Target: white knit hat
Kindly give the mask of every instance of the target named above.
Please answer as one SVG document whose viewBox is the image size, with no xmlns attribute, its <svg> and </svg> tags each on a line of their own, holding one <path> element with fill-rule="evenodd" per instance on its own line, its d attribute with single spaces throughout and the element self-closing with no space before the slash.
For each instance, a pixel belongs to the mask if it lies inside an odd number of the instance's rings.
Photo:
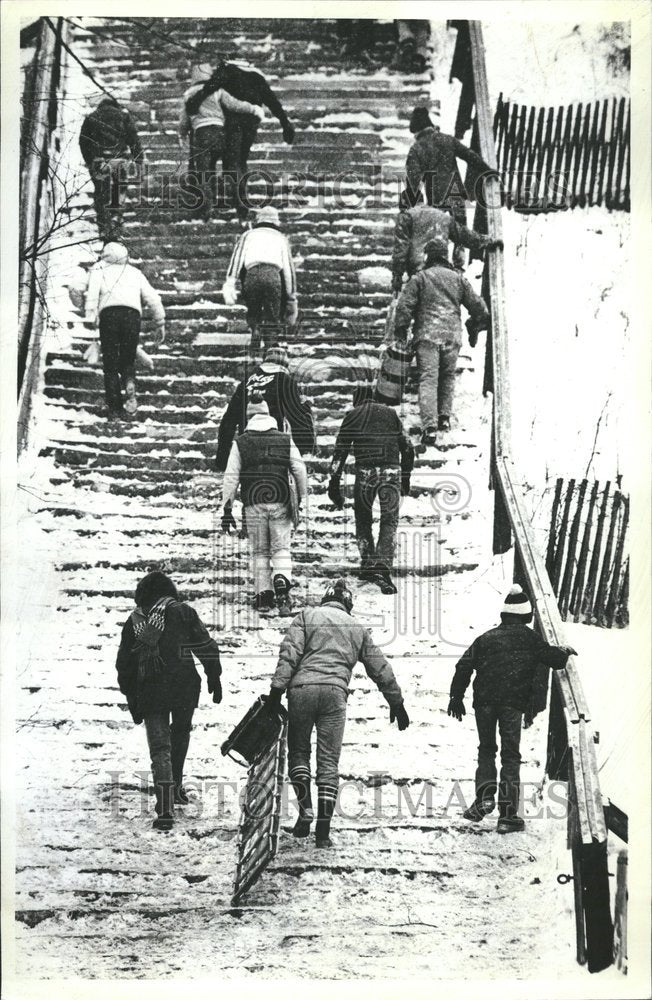
<svg viewBox="0 0 652 1000">
<path fill-rule="evenodd" d="M 257 414 L 269 415 L 269 407 L 264 397 L 258 393 L 253 393 L 249 398 L 247 406 L 247 419 Z"/>
<path fill-rule="evenodd" d="M 270 205 L 264 206 L 256 212 L 256 223 L 260 224 L 264 223 L 280 227 L 280 220 L 278 210 Z"/>
<path fill-rule="evenodd" d="M 502 610 L 503 614 L 527 616 L 532 614 L 532 606 L 529 599 L 519 584 L 514 584 L 511 588 L 509 593 L 506 597 Z"/>
</svg>

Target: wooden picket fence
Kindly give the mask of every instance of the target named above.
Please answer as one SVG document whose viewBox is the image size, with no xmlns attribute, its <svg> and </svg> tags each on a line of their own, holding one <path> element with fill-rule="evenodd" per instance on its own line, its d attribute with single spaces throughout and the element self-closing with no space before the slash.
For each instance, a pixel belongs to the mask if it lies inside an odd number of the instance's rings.
<svg viewBox="0 0 652 1000">
<path fill-rule="evenodd" d="M 613 210 L 630 211 L 630 100 L 613 98 L 593 103 L 544 108 L 529 107 L 504 101 L 501 93 L 494 118 L 494 133 L 498 166 L 502 179 L 503 205 L 524 212 L 544 212 L 568 208 L 601 205 Z"/>
<path fill-rule="evenodd" d="M 580 483 L 572 479 L 564 486 L 564 479 L 557 479 L 552 507 L 546 565 L 558 602 L 562 619 L 608 627 L 624 627 L 628 624 L 629 566 L 626 544 L 629 519 L 629 498 L 607 481 L 602 490 L 597 480 L 590 486 L 585 478 Z"/>
</svg>

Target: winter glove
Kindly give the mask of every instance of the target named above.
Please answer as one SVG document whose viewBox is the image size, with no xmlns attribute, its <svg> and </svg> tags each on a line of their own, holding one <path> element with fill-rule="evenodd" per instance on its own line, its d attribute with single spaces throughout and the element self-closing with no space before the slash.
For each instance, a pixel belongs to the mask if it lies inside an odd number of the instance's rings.
<svg viewBox="0 0 652 1000">
<path fill-rule="evenodd" d="M 576 651 L 573 647 L 566 645 L 562 645 L 558 647 L 560 651 L 565 653 L 567 657 L 574 656 L 578 655 Z M 564 666 L 556 667 L 556 669 L 564 669 L 566 666 L 566 662 L 562 665 Z"/>
<path fill-rule="evenodd" d="M 289 122 L 283 127 L 283 139 L 286 144 L 292 144 L 294 140 L 295 136 L 295 130 L 293 125 Z"/>
<path fill-rule="evenodd" d="M 502 239 L 493 239 L 488 242 L 486 246 L 486 250 L 491 251 L 499 249 L 500 251 L 504 250 L 504 243 Z"/>
<path fill-rule="evenodd" d="M 448 707 L 448 715 L 453 717 L 460 721 L 461 721 L 466 712 L 462 698 L 457 698 L 451 697 Z"/>
<path fill-rule="evenodd" d="M 410 724 L 409 717 L 402 701 L 399 705 L 390 708 L 390 725 L 396 720 L 399 731 L 404 731 Z"/>
<path fill-rule="evenodd" d="M 128 707 L 133 720 L 134 724 L 138 725 L 143 722 L 143 717 L 138 710 L 137 705 L 137 701 L 135 696 L 128 698 Z"/>
<path fill-rule="evenodd" d="M 237 530 L 237 524 L 234 517 L 233 518 L 231 503 L 227 502 L 224 506 L 223 514 L 221 520 L 221 532 L 228 534 L 231 529 Z"/>
<path fill-rule="evenodd" d="M 289 326 L 295 326 L 298 318 L 298 304 L 296 300 L 290 300 L 287 304 L 285 312 L 285 319 Z"/>
<path fill-rule="evenodd" d="M 94 341 L 88 347 L 84 354 L 84 360 L 90 365 L 97 365 L 100 361 L 100 347 L 98 342 Z"/>
<path fill-rule="evenodd" d="M 280 705 L 283 692 L 280 688 L 274 687 L 272 686 L 268 695 L 264 696 L 268 704 L 273 707 Z"/>
<path fill-rule="evenodd" d="M 396 296 L 401 292 L 402 288 L 402 275 L 394 275 L 392 281 L 392 291 Z"/>
<path fill-rule="evenodd" d="M 154 363 L 152 359 L 145 351 L 141 346 L 138 346 L 136 352 L 136 357 L 139 362 L 145 367 L 151 370 L 154 368 Z"/>
<path fill-rule="evenodd" d="M 466 322 L 466 328 L 468 332 L 469 344 L 473 349 L 477 344 L 479 331 L 486 328 L 486 323 L 482 322 L 478 322 L 470 318 Z"/>
<path fill-rule="evenodd" d="M 234 280 L 227 280 L 222 287 L 222 293 L 225 304 L 231 306 L 235 305 L 237 300 L 237 294 Z"/>
<path fill-rule="evenodd" d="M 344 506 L 344 498 L 341 491 L 341 483 L 340 474 L 333 474 L 329 482 L 328 491 L 328 497 L 337 510 L 342 510 Z"/>
<path fill-rule="evenodd" d="M 206 668 L 207 687 L 209 694 L 212 694 L 213 703 L 217 704 L 221 704 L 223 693 L 220 678 L 220 674 L 214 665 L 213 667 Z"/>
</svg>

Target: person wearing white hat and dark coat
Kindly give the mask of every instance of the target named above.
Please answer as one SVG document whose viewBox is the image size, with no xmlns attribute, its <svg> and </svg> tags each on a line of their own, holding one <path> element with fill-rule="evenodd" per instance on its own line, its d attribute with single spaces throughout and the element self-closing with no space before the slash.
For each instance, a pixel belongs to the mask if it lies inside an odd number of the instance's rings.
<svg viewBox="0 0 652 1000">
<path fill-rule="evenodd" d="M 129 263 L 128 250 L 122 243 L 112 242 L 104 246 L 100 259 L 91 269 L 85 301 L 85 324 L 91 326 L 99 325 L 106 398 L 109 418 L 121 417 L 125 412 L 133 416 L 137 408 L 135 372 L 135 362 L 140 333 L 142 312 L 145 307 L 149 310 L 157 326 L 158 344 L 162 343 L 165 337 L 165 313 L 160 296 L 140 270 Z M 123 402 L 121 387 L 127 396 Z"/>
<path fill-rule="evenodd" d="M 292 614 L 291 585 L 291 541 L 293 518 L 289 477 L 293 477 L 299 509 L 305 499 L 307 491 L 307 477 L 305 465 L 290 435 L 280 431 L 262 396 L 251 394 L 247 410 L 248 421 L 245 431 L 233 443 L 224 475 L 222 497 L 224 508 L 221 525 L 225 533 L 236 527 L 231 507 L 240 484 L 250 550 L 254 590 L 254 608 L 266 614 L 276 606 L 281 616 Z"/>
<path fill-rule="evenodd" d="M 569 656 L 576 655 L 573 647 L 550 645 L 528 626 L 534 616 L 530 601 L 519 585 L 513 585 L 505 600 L 501 613 L 501 624 L 477 637 L 457 663 L 451 685 L 448 715 L 461 721 L 465 713 L 463 698 L 474 670 L 473 703 L 479 739 L 478 761 L 475 779 L 475 800 L 463 815 L 467 819 L 478 823 L 494 809 L 497 794 L 499 808 L 498 833 L 518 832 L 524 828 L 524 821 L 518 814 L 520 794 L 520 739 L 522 721 L 527 729 L 532 723 L 537 705 L 541 703 L 541 686 L 547 676 L 544 667 L 565 668 Z M 501 772 L 498 786 L 495 759 L 497 750 L 496 732 L 498 726 L 501 744 Z"/>
<path fill-rule="evenodd" d="M 295 326 L 298 315 L 298 306 L 296 278 L 290 243 L 281 230 L 279 212 L 271 206 L 265 206 L 257 212 L 255 224 L 240 236 L 234 249 L 227 271 L 226 279 L 222 290 L 225 304 L 234 305 L 237 297 L 236 282 L 240 279 L 243 299 L 247 307 L 247 321 L 252 332 L 252 344 L 257 343 L 261 324 L 277 325 L 284 321 L 291 326 Z"/>
<path fill-rule="evenodd" d="M 244 432 L 249 395 L 261 394 L 267 403 L 270 414 L 276 421 L 278 429 L 282 431 L 289 427 L 293 439 L 301 455 L 315 451 L 316 442 L 312 411 L 308 402 L 302 399 L 298 383 L 294 375 L 288 369 L 288 353 L 284 348 L 274 347 L 266 351 L 262 362 L 247 379 L 240 382 L 231 398 L 220 423 L 215 467 L 218 472 L 224 472 L 235 433 Z"/>
<path fill-rule="evenodd" d="M 299 815 L 293 832 L 295 837 L 307 837 L 314 817 L 311 794 L 311 742 L 313 728 L 317 730 L 317 771 L 318 809 L 315 835 L 317 848 L 331 848 L 330 827 L 337 798 L 339 782 L 339 764 L 346 718 L 346 706 L 351 675 L 357 662 L 362 662 L 368 675 L 386 699 L 390 709 L 390 725 L 395 721 L 402 732 L 409 726 L 410 721 L 404 706 L 402 693 L 388 660 L 374 643 L 369 630 L 352 615 L 353 597 L 344 579 L 338 579 L 323 595 L 320 607 L 305 608 L 294 618 L 282 641 L 269 695 L 271 703 L 279 703 L 284 690 L 288 692 L 288 769 L 299 806 Z"/>
</svg>

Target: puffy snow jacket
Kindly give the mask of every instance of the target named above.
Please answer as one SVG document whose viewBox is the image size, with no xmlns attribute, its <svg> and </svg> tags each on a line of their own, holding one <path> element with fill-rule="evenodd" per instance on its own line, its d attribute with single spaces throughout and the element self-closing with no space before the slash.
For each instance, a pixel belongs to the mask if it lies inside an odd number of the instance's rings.
<svg viewBox="0 0 652 1000">
<path fill-rule="evenodd" d="M 568 654 L 565 650 L 548 644 L 532 629 L 523 624 L 502 624 L 480 635 L 466 651 L 457 663 L 450 691 L 450 698 L 463 698 L 474 669 L 476 674 L 473 686 L 473 706 L 493 704 L 525 711 L 533 707 L 535 711 L 541 710 L 541 696 L 545 708 L 548 666 L 559 670 L 566 665 Z"/>
<path fill-rule="evenodd" d="M 347 691 L 353 669 L 358 661 L 362 662 L 368 675 L 372 679 L 391 706 L 402 704 L 402 694 L 389 662 L 373 641 L 369 630 L 362 625 L 337 602 L 329 602 L 317 607 L 304 609 L 294 618 L 281 643 L 277 667 L 272 682 L 272 687 L 282 690 L 308 685 L 323 684 L 339 687 Z"/>
<path fill-rule="evenodd" d="M 395 227 L 392 263 L 393 278 L 399 281 L 406 270 L 409 276 L 424 268 L 424 247 L 429 240 L 437 239 L 442 241 L 445 255 L 447 251 L 448 240 L 463 245 L 475 251 L 479 252 L 492 242 L 490 238 L 475 232 L 457 223 L 449 213 L 426 204 L 420 204 L 399 214 Z"/>
<path fill-rule="evenodd" d="M 155 678 L 142 680 L 138 675 L 138 654 L 136 650 L 136 640 L 131 615 L 124 624 L 116 664 L 119 689 L 127 697 L 131 710 L 142 716 L 156 712 L 163 712 L 175 709 L 194 709 L 198 704 L 201 682 L 194 663 L 193 654 L 201 661 L 207 676 L 222 674 L 219 648 L 192 607 L 182 602 L 175 602 L 167 606 L 165 613 L 165 625 L 159 644 L 159 652 L 165 668 Z"/>
<path fill-rule="evenodd" d="M 273 225 L 264 223 L 256 225 L 241 236 L 235 246 L 227 272 L 226 280 L 222 290 L 226 304 L 235 304 L 236 282 L 247 269 L 257 264 L 270 264 L 278 267 L 282 274 L 286 298 L 289 303 L 297 300 L 296 278 L 290 245 L 284 234 Z"/>
<path fill-rule="evenodd" d="M 414 319 L 413 344 L 424 341 L 462 345 L 461 317 L 461 306 L 464 305 L 469 312 L 476 328 L 481 329 L 487 326 L 489 318 L 488 309 L 482 298 L 475 293 L 467 279 L 450 265 L 442 262 L 417 273 L 405 285 L 398 300 L 395 315 L 395 336 L 400 340 L 406 339 L 410 324 Z"/>
<path fill-rule="evenodd" d="M 110 243 L 105 245 L 100 261 L 91 269 L 86 296 L 85 319 L 87 323 L 95 323 L 100 312 L 107 307 L 122 306 L 133 308 L 142 314 L 143 308 L 147 307 L 156 321 L 164 321 L 165 313 L 159 294 L 152 287 L 143 273 L 128 262 L 128 251 L 122 244 Z"/>
<path fill-rule="evenodd" d="M 204 88 L 202 83 L 197 83 L 188 88 L 183 96 L 183 107 L 181 113 L 178 130 L 181 137 L 185 138 L 192 127 L 195 131 L 199 128 L 209 125 L 225 126 L 225 113 L 248 114 L 254 114 L 259 120 L 263 113 L 257 105 L 248 102 L 239 100 L 223 89 L 215 90 L 204 98 L 195 114 L 189 115 L 187 109 L 187 101 Z"/>
</svg>

